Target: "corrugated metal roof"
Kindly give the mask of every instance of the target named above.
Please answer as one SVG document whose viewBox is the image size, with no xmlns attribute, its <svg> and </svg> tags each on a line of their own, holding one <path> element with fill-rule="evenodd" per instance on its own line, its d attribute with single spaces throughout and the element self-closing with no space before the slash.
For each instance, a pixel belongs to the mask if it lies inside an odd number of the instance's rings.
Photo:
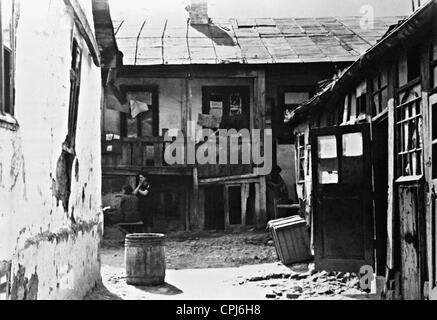
<svg viewBox="0 0 437 320">
<path fill-rule="evenodd" d="M 297 63 L 355 61 L 358 57 L 378 41 L 386 32 L 390 26 L 399 22 L 403 17 L 395 16 L 393 17 L 376 17 L 371 28 L 361 28 L 360 23 L 362 17 L 338 17 L 273 19 L 269 18 L 257 19 L 211 19 L 210 25 L 190 25 L 189 21 L 155 20 L 138 21 L 124 20 L 113 21 L 118 48 L 124 54 L 123 65 L 202 64 L 239 63 L 244 64 Z"/>
</svg>

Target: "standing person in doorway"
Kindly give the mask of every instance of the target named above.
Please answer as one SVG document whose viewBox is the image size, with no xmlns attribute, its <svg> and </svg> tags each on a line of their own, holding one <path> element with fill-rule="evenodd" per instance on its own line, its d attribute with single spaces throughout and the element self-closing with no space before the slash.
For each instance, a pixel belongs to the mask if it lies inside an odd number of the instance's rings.
<svg viewBox="0 0 437 320">
<path fill-rule="evenodd" d="M 148 208 L 148 196 L 150 192 L 150 185 L 147 180 L 146 174 L 139 174 L 139 183 L 133 193 L 135 195 L 138 197 L 139 201 L 138 207 L 140 216 L 143 222 L 144 232 L 151 233 L 153 225 L 153 219 L 152 212 Z"/>
</svg>

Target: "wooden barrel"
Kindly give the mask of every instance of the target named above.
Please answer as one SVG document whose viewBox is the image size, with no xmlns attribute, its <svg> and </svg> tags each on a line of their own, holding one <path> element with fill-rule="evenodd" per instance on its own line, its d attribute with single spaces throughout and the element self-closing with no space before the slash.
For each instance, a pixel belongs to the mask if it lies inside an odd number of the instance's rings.
<svg viewBox="0 0 437 320">
<path fill-rule="evenodd" d="M 165 275 L 166 269 L 164 247 L 164 242 L 165 236 L 162 234 L 130 234 L 126 236 L 125 247 L 126 280 L 128 285 L 147 286 L 153 286 L 163 284 L 165 281 Z"/>
</svg>

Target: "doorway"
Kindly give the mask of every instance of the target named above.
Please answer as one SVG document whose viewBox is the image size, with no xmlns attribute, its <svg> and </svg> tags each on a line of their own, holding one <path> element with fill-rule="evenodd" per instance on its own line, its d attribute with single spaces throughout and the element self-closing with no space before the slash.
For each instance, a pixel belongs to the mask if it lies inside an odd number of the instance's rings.
<svg viewBox="0 0 437 320">
<path fill-rule="evenodd" d="M 225 230 L 224 199 L 224 186 L 218 186 L 211 186 L 205 187 L 205 229 L 210 230 Z"/>
<path fill-rule="evenodd" d="M 363 265 L 373 266 L 373 212 L 371 194 L 372 188 L 370 146 L 370 126 L 366 124 L 358 125 L 316 129 L 311 130 L 311 137 L 313 169 L 314 221 L 315 247 L 315 262 L 317 270 L 353 272 L 358 272 Z"/>
<path fill-rule="evenodd" d="M 376 267 L 377 275 L 381 276 L 385 276 L 385 270 L 387 254 L 387 220 L 388 198 L 388 119 L 386 118 L 373 124 L 373 149 L 372 156 L 374 183 L 374 215 L 375 225 Z"/>
</svg>

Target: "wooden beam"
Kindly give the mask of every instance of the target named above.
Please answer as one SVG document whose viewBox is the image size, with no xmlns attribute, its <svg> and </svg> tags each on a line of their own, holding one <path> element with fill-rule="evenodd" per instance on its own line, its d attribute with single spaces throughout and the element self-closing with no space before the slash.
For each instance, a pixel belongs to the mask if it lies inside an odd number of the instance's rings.
<svg viewBox="0 0 437 320">
<path fill-rule="evenodd" d="M 191 167 L 181 167 L 177 166 L 173 167 L 172 166 L 152 167 L 144 166 L 146 167 L 136 166 L 123 166 L 120 165 L 116 166 L 103 166 L 102 171 L 103 175 L 108 176 L 134 176 L 143 171 L 150 175 L 164 175 L 187 176 L 191 176 L 193 171 Z"/>
<path fill-rule="evenodd" d="M 253 174 L 248 174 L 244 175 L 226 176 L 225 177 L 213 178 L 199 179 L 199 184 L 201 185 L 216 184 L 222 184 L 232 182 L 241 182 L 239 181 L 246 183 L 253 182 L 252 180 L 256 181 L 254 182 L 259 182 L 259 175 Z"/>
<path fill-rule="evenodd" d="M 93 60 L 94 64 L 98 67 L 100 67 L 100 54 L 99 49 L 94 33 L 82 8 L 78 0 L 64 0 L 65 5 L 72 10 L 73 14 L 73 19 L 79 31 L 84 38 L 89 50 Z"/>
<path fill-rule="evenodd" d="M 429 97 L 427 92 L 422 91 L 422 106 L 423 122 L 422 131 L 424 150 L 424 165 L 425 183 L 428 184 L 425 188 L 424 192 L 425 202 L 425 219 L 426 223 L 425 228 L 426 232 L 426 249 L 428 276 L 429 283 L 431 284 L 429 291 L 435 282 L 434 276 L 433 255 L 432 249 L 433 247 L 432 221 L 433 222 L 432 216 L 433 212 L 433 201 L 435 201 L 432 192 L 433 185 L 432 182 L 432 141 L 430 141 L 432 129 L 432 123 L 430 120 L 431 112 L 429 102 Z M 425 293 L 429 296 L 430 291 Z"/>
<path fill-rule="evenodd" d="M 394 247 L 393 243 L 394 239 L 394 227 L 395 223 L 394 218 L 395 205 L 394 201 L 396 192 L 394 183 L 395 177 L 395 140 L 394 133 L 395 129 L 394 110 L 394 98 L 391 98 L 388 102 L 388 196 L 387 219 L 387 267 L 393 270 L 394 266 Z"/>
<path fill-rule="evenodd" d="M 265 124 L 266 102 L 266 77 L 264 71 L 259 71 L 255 77 L 254 90 L 254 94 L 253 119 L 252 128 L 261 129 L 261 130 L 265 129 Z"/>
</svg>

